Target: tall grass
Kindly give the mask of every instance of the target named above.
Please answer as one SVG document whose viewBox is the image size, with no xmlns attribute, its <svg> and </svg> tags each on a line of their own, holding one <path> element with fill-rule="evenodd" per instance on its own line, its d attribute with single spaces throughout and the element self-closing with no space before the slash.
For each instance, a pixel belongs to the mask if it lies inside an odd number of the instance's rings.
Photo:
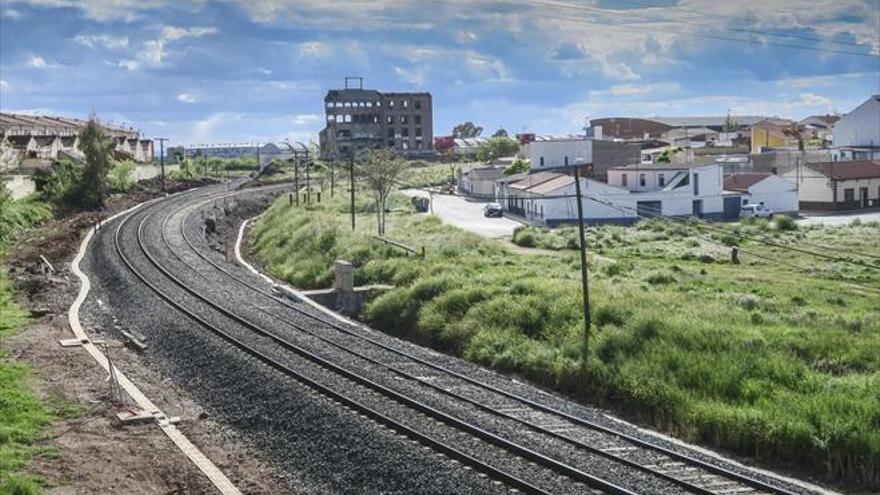
<svg viewBox="0 0 880 495">
<path fill-rule="evenodd" d="M 341 202 L 296 209 L 282 200 L 273 206 L 254 229 L 252 241 L 260 258 L 275 274 L 304 287 L 329 286 L 332 260 L 339 257 L 355 262 L 357 283 L 380 282 L 396 286 L 367 304 L 360 318 L 385 331 L 517 375 L 587 401 L 610 405 L 652 425 L 691 440 L 722 447 L 766 461 L 788 464 L 836 480 L 877 490 L 880 483 L 880 295 L 847 283 L 853 280 L 880 285 L 878 270 L 842 268 L 768 247 L 763 253 L 812 267 L 812 276 L 741 254 L 741 265 L 733 265 L 723 248 L 694 239 L 683 225 L 647 221 L 635 227 L 591 227 L 588 234 L 594 326 L 584 359 L 578 256 L 569 247 L 574 229 L 550 231 L 529 228 L 516 232 L 521 242 L 561 250 L 560 256 L 517 255 L 501 244 L 446 226 L 435 218 L 402 211 L 390 217 L 389 238 L 427 248 L 427 259 L 411 258 L 367 239 L 368 217 L 359 218 L 358 231 L 351 232 Z M 776 229 L 780 238 L 835 244 L 880 255 L 880 225 L 788 229 L 762 225 L 741 225 L 742 229 Z"/>
</svg>

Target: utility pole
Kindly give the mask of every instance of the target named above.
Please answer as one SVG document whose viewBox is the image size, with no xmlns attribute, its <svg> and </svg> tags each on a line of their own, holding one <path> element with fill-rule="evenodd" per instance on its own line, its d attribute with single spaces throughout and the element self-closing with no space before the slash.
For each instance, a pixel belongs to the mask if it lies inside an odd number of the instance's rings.
<svg viewBox="0 0 880 495">
<path fill-rule="evenodd" d="M 298 165 L 299 167 L 299 161 L 297 157 L 296 152 L 294 152 L 294 156 L 295 174 L 294 180 L 295 184 L 295 189 L 294 193 L 296 198 L 296 205 L 299 206 L 299 170 Z"/>
<path fill-rule="evenodd" d="M 335 190 L 335 160 L 331 160 L 330 163 L 330 178 L 331 198 L 335 197 L 334 196 Z"/>
<path fill-rule="evenodd" d="M 166 189 L 165 178 L 165 170 L 164 147 L 164 142 L 168 140 L 167 138 L 155 138 L 156 141 L 159 141 L 160 145 L 161 183 L 161 189 L 164 194 Z"/>
<path fill-rule="evenodd" d="M 310 198 L 311 186 L 309 174 L 310 162 L 307 156 L 306 158 L 305 169 L 306 176 L 305 181 L 306 179 L 306 186 L 307 190 L 306 195 L 306 203 L 310 205 Z"/>
<path fill-rule="evenodd" d="M 580 176 L 576 166 L 574 172 L 578 218 L 578 222 L 580 249 L 580 253 L 582 284 L 582 289 L 584 320 L 584 336 L 582 353 L 582 357 L 584 364 L 586 361 L 591 323 L 588 284 L 588 274 L 586 250 L 586 245 L 581 192 Z"/>
<path fill-rule="evenodd" d="M 354 154 L 352 153 L 349 158 L 350 160 L 350 205 L 351 223 L 352 231 L 354 231 L 356 226 L 355 215 L 355 194 L 354 159 Z"/>
</svg>

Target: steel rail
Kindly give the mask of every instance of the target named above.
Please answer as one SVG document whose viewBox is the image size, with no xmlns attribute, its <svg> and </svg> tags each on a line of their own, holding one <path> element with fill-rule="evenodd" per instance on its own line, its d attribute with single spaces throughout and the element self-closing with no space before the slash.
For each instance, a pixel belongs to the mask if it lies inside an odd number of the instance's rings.
<svg viewBox="0 0 880 495">
<path fill-rule="evenodd" d="M 222 267 L 200 251 L 183 231 L 184 240 L 195 253 L 216 268 L 242 284 L 303 315 L 321 322 L 341 332 L 434 369 L 505 397 L 528 405 L 546 413 L 561 417 L 580 426 L 607 434 L 645 449 L 652 450 L 668 457 L 700 468 L 713 474 L 736 481 L 755 489 L 779 495 L 799 495 L 794 492 L 769 484 L 761 480 L 747 476 L 647 441 L 551 407 L 483 382 L 388 345 L 370 337 L 356 333 L 335 322 L 302 309 L 256 285 L 252 284 Z M 646 470 L 657 476 L 680 485 L 688 482 L 641 465 L 638 469 Z M 638 464 L 609 453 L 598 453 L 619 462 Z M 576 441 L 562 435 L 562 441 Z M 183 227 L 190 212 L 181 224 Z M 296 326 L 293 322 L 285 320 L 289 324 Z M 296 327 L 306 332 L 301 326 Z"/>
<path fill-rule="evenodd" d="M 141 250 L 158 270 L 180 287 L 227 317 L 263 336 L 284 348 L 314 363 L 397 402 L 455 428 L 466 432 L 486 442 L 506 450 L 518 456 L 529 460 L 594 488 L 600 489 L 614 495 L 636 495 L 635 493 L 595 476 L 490 432 L 478 426 L 450 415 L 431 406 L 342 367 L 331 361 L 290 342 L 265 329 L 261 326 L 219 305 L 185 283 L 161 265 L 149 251 L 143 241 L 142 232 L 148 218 L 156 212 L 154 208 L 146 214 L 138 226 L 137 239 Z"/>
<path fill-rule="evenodd" d="M 552 493 L 538 487 L 514 475 L 493 466 L 468 454 L 405 425 L 382 413 L 306 376 L 275 359 L 255 349 L 186 308 L 148 279 L 123 252 L 119 238 L 121 229 L 134 214 L 125 218 L 117 227 L 114 237 L 115 249 L 119 257 L 134 275 L 170 305 L 231 344 L 275 369 L 333 400 L 342 404 L 397 432 L 406 436 L 434 450 L 450 457 L 526 493 L 537 495 L 552 495 Z M 147 258 L 155 265 L 154 258 L 141 248 Z"/>
<path fill-rule="evenodd" d="M 261 312 L 319 340 L 368 362 L 388 370 L 393 373 L 443 394 L 476 407 L 485 412 L 516 422 L 529 428 L 538 433 L 549 436 L 594 454 L 680 486 L 691 492 L 703 495 L 715 495 L 715 492 L 650 467 L 601 449 L 547 428 L 533 422 L 514 416 L 435 384 L 426 379 L 403 370 L 398 367 L 368 356 L 325 337 L 295 322 L 251 302 L 244 301 L 246 304 Z M 174 250 L 167 238 L 167 223 L 173 215 L 182 211 L 185 207 L 163 218 L 161 237 L 169 252 L 197 276 L 210 283 L 212 282 L 207 276 L 199 271 Z M 200 252 L 187 238 L 185 230 L 186 219 L 191 215 L 187 214 L 180 224 L 180 233 L 189 248 L 200 257 L 217 268 L 222 269 Z M 221 289 L 228 293 L 228 289 Z"/>
</svg>

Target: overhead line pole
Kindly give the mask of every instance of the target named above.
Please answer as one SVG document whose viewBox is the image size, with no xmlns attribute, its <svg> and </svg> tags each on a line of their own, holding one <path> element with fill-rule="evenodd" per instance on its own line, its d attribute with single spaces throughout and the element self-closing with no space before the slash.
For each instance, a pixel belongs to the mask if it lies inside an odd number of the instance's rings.
<svg viewBox="0 0 880 495">
<path fill-rule="evenodd" d="M 584 331 L 582 353 L 582 363 L 586 363 L 591 323 L 588 281 L 588 274 L 585 233 L 581 190 L 580 175 L 577 166 L 574 166 L 574 174 L 577 206 L 578 218 L 579 244 L 582 285 L 583 312 L 584 314 Z"/>
<path fill-rule="evenodd" d="M 165 171 L 164 148 L 164 142 L 168 140 L 167 138 L 155 138 L 155 140 L 159 141 L 160 145 L 160 156 L 161 178 L 161 189 L 163 193 L 166 191 L 165 176 Z"/>
<path fill-rule="evenodd" d="M 354 157 L 353 153 L 349 156 L 350 162 L 350 204 L 351 226 L 353 232 L 356 226 L 355 213 L 355 189 L 354 166 Z"/>
</svg>

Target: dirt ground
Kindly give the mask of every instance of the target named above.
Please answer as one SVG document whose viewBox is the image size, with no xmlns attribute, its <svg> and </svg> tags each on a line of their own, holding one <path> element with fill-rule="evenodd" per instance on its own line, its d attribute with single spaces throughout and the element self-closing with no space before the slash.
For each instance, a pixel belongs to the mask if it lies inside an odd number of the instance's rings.
<svg viewBox="0 0 880 495">
<path fill-rule="evenodd" d="M 95 223 L 95 214 L 74 213 L 65 215 L 31 232 L 9 252 L 4 262 L 18 293 L 19 304 L 33 314 L 33 322 L 22 333 L 3 341 L 2 346 L 13 360 L 29 364 L 33 371 L 33 389 L 39 397 L 72 412 L 53 424 L 38 447 L 45 453 L 36 457 L 26 472 L 47 480 L 46 494 L 213 494 L 217 492 L 208 480 L 154 424 L 121 427 L 114 416 L 127 406 L 113 403 L 105 373 L 82 348 L 61 349 L 58 340 L 73 337 L 67 321 L 67 311 L 80 286 L 68 268 L 86 229 Z M 167 378 L 152 370 L 148 362 L 104 331 L 83 321 L 84 327 L 94 340 L 106 340 L 117 366 L 169 415 L 181 417 L 180 429 L 246 494 L 290 492 L 283 475 L 260 461 L 253 450 L 234 432 L 213 421 L 184 391 L 172 385 Z M 156 196 L 158 191 L 147 184 L 126 197 L 109 201 L 104 217 Z M 39 255 L 45 255 L 55 270 L 49 270 Z M 177 184 L 175 188 L 184 189 L 196 184 Z"/>
</svg>

